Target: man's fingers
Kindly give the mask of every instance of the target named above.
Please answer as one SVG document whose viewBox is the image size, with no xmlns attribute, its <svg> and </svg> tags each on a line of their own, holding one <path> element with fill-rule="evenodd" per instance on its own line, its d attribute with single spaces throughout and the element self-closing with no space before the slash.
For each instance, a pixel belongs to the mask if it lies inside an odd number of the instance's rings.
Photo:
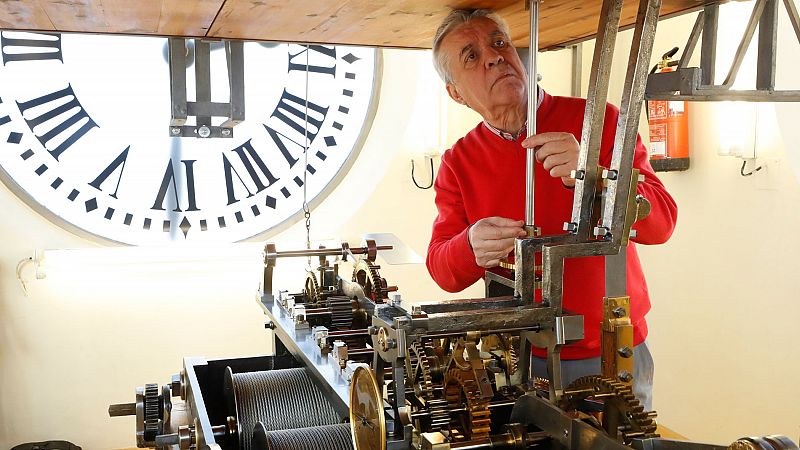
<svg viewBox="0 0 800 450">
<path fill-rule="evenodd" d="M 520 227 L 524 225 L 524 221 L 520 220 L 515 220 L 507 218 L 494 216 L 492 217 L 488 217 L 480 220 L 479 222 L 485 223 L 496 226 L 503 227 Z"/>
<path fill-rule="evenodd" d="M 567 139 L 570 137 L 574 137 L 570 133 L 562 132 L 545 132 L 534 135 L 527 137 L 522 143 L 523 148 L 533 148 L 538 147 L 550 142 L 559 141 Z"/>
<path fill-rule="evenodd" d="M 572 156 L 569 153 L 564 152 L 556 154 L 552 154 L 545 158 L 542 162 L 544 169 L 549 171 L 553 168 L 557 166 L 569 163 L 573 160 Z"/>
<path fill-rule="evenodd" d="M 511 251 L 514 247 L 515 237 L 503 239 L 495 240 L 484 240 L 480 242 L 476 249 L 476 250 L 486 252 L 496 252 L 500 253 L 504 252 L 507 253 Z"/>
</svg>

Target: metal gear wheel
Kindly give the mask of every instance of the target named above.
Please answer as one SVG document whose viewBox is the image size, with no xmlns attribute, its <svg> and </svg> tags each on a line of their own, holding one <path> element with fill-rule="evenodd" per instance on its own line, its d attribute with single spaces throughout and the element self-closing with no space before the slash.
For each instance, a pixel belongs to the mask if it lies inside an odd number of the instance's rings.
<svg viewBox="0 0 800 450">
<path fill-rule="evenodd" d="M 155 442 L 155 438 L 162 430 L 162 412 L 161 399 L 159 395 L 159 384 L 146 384 L 144 390 L 144 439 L 148 442 Z"/>
<path fill-rule="evenodd" d="M 379 266 L 361 258 L 355 265 L 352 280 L 361 286 L 364 291 L 365 296 L 377 303 L 381 303 L 388 298 L 388 292 L 396 289 L 389 288 L 385 279 L 381 277 L 378 271 Z"/>
<path fill-rule="evenodd" d="M 491 422 L 489 406 L 489 400 L 481 398 L 478 385 L 471 370 L 452 369 L 447 372 L 444 383 L 444 394 L 451 412 L 455 409 L 464 409 L 451 416 L 450 427 L 451 435 L 455 441 L 487 438 L 491 430 Z"/>
<path fill-rule="evenodd" d="M 353 324 L 353 308 L 351 299 L 345 296 L 337 297 L 328 297 L 328 306 L 331 311 L 331 328 L 335 330 L 342 330 L 351 329 Z"/>
<path fill-rule="evenodd" d="M 602 401 L 602 426 L 608 435 L 628 445 L 633 439 L 646 439 L 660 436 L 656 433 L 655 412 L 647 412 L 634 396 L 630 387 L 616 380 L 599 376 L 583 376 L 570 384 L 566 389 L 559 406 L 566 411 L 574 411 L 579 410 L 584 400 L 595 400 Z"/>
<path fill-rule="evenodd" d="M 306 279 L 304 285 L 304 292 L 306 299 L 306 303 L 311 304 L 315 304 L 319 303 L 322 299 L 322 295 L 315 273 L 311 271 L 307 271 L 306 275 Z"/>
</svg>

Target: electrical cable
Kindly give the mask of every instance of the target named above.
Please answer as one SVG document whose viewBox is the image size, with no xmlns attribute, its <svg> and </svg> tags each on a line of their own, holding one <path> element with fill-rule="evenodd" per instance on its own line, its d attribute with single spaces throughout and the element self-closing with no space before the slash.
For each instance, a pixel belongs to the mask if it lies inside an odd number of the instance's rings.
<svg viewBox="0 0 800 450">
<path fill-rule="evenodd" d="M 433 186 L 434 182 L 434 167 L 433 158 L 429 158 L 430 160 L 430 167 L 431 175 L 429 185 L 424 187 L 417 183 L 415 176 L 415 164 L 413 158 L 411 161 L 412 165 L 411 172 L 411 177 L 414 184 L 417 188 L 425 190 L 425 189 L 429 189 Z"/>
</svg>

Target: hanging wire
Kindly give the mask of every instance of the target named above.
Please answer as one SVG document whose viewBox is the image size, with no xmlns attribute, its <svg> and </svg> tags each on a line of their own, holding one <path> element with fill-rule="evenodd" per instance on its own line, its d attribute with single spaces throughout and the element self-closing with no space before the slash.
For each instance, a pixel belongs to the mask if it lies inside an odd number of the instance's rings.
<svg viewBox="0 0 800 450">
<path fill-rule="evenodd" d="M 306 44 L 306 63 L 305 86 L 305 118 L 304 141 L 304 155 L 303 178 L 303 210 L 305 219 L 306 237 L 306 248 L 309 249 L 311 243 L 310 238 L 311 214 L 307 198 L 307 183 L 308 161 L 308 150 L 310 146 L 308 135 L 308 108 L 309 86 L 309 61 L 310 45 Z M 308 257 L 308 264 L 311 265 L 311 257 Z"/>
<path fill-rule="evenodd" d="M 428 185 L 424 187 L 417 183 L 415 176 L 415 164 L 413 158 L 411 161 L 411 177 L 414 184 L 417 188 L 422 189 L 429 189 L 433 186 L 434 182 L 434 167 L 433 158 L 428 158 L 430 161 L 430 181 Z"/>
<path fill-rule="evenodd" d="M 757 149 L 758 129 L 759 117 L 758 110 L 756 107 L 753 144 L 753 155 L 757 157 Z M 740 171 L 741 176 L 745 177 L 750 176 L 762 169 L 762 166 L 758 166 L 754 169 L 746 173 L 745 174 L 745 170 L 748 160 L 743 158 L 742 165 Z"/>
</svg>

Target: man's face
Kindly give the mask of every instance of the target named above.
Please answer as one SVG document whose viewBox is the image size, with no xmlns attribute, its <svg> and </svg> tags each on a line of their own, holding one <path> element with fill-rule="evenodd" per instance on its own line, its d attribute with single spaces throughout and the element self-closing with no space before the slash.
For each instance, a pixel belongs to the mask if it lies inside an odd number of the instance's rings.
<svg viewBox="0 0 800 450">
<path fill-rule="evenodd" d="M 501 115 L 509 108 L 518 108 L 527 101 L 527 76 L 520 59 L 509 39 L 491 19 L 481 17 L 460 25 L 455 28 L 446 35 L 441 44 L 453 82 L 447 85 L 448 92 L 454 100 L 471 108 L 487 119 Z"/>
</svg>

